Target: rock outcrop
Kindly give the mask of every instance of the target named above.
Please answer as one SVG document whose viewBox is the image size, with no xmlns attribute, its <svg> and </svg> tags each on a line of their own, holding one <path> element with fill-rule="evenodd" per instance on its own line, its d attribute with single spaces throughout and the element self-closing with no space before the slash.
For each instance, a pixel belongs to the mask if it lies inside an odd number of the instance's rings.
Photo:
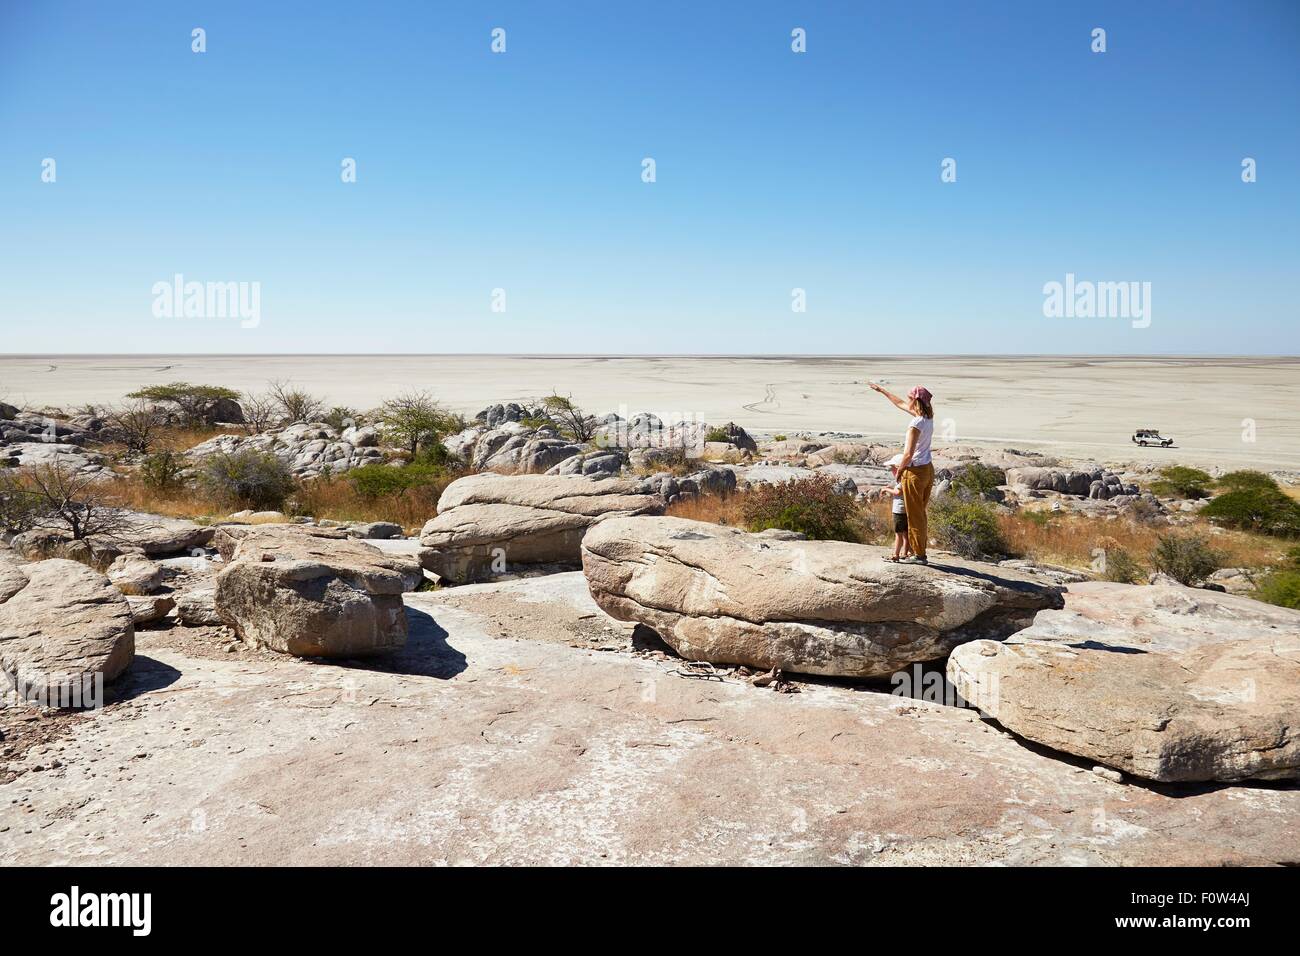
<svg viewBox="0 0 1300 956">
<path fill-rule="evenodd" d="M 340 536 L 315 534 L 306 529 L 252 529 L 238 540 L 228 566 L 216 575 L 214 600 L 217 613 L 248 644 L 299 656 L 350 657 L 389 651 L 403 646 L 407 635 L 407 621 L 401 594 L 418 587 L 424 578 L 416 560 L 402 555 L 385 553 L 361 541 Z"/>
<path fill-rule="evenodd" d="M 426 523 L 420 541 L 427 550 L 422 560 L 426 568 L 451 581 L 460 583 L 510 571 L 521 565 L 552 564 L 579 564 L 581 539 L 590 527 L 611 517 L 661 512 L 663 503 L 657 495 L 642 493 L 638 482 L 616 478 L 597 479 L 578 475 L 564 476 L 479 474 L 462 478 L 450 484 L 439 499 L 438 516 Z"/>
<path fill-rule="evenodd" d="M 128 599 L 100 573 L 80 563 L 63 559 L 53 559 L 22 566 L 0 561 L 0 666 L 21 697 L 50 706 L 91 706 L 98 703 L 96 681 L 110 682 L 127 669 L 134 657 L 134 624 Z"/>
<path fill-rule="evenodd" d="M 1013 487 L 1020 486 L 1033 491 L 1050 491 L 1074 496 L 1105 500 L 1121 496 L 1136 496 L 1140 489 L 1134 484 L 1124 482 L 1118 475 L 1101 468 L 1082 470 L 1053 467 L 1024 466 L 1006 469 L 1006 483 Z"/>
<path fill-rule="evenodd" d="M 299 477 L 317 477 L 327 472 L 336 474 L 369 464 L 383 463 L 384 457 L 378 431 L 371 426 L 349 427 L 340 431 L 325 423 L 297 423 L 279 430 L 251 436 L 220 435 L 191 448 L 187 454 L 193 462 L 217 453 L 229 454 L 239 450 L 250 449 L 275 454 Z"/>
<path fill-rule="evenodd" d="M 1019 572 L 946 558 L 928 567 L 885 563 L 885 549 L 834 541 L 790 541 L 711 524 L 667 517 L 637 517 L 606 520 L 589 531 L 582 545 L 583 566 L 594 601 L 614 618 L 648 625 L 685 658 L 814 674 L 863 678 L 886 676 L 914 662 L 939 659 L 963 642 L 986 637 L 1002 637 L 1029 625 L 1036 611 L 1062 606 L 1060 589 Z"/>
<path fill-rule="evenodd" d="M 1144 778 L 1162 782 L 1300 778 L 1300 613 L 1239 597 L 1169 584 L 1146 587 L 1098 582 L 1071 586 L 1064 609 L 1041 614 L 1032 626 L 1001 644 L 985 640 L 957 648 L 948 662 L 948 675 L 959 693 L 1009 730 L 1027 739 Z"/>
</svg>

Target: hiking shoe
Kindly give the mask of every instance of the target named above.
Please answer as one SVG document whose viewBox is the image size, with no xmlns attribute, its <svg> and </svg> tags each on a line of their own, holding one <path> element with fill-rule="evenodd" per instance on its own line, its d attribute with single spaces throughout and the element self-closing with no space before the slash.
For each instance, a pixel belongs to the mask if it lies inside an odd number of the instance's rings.
<svg viewBox="0 0 1300 956">
<path fill-rule="evenodd" d="M 902 563 L 924 565 L 928 565 L 928 559 L 924 556 L 914 556 L 916 555 L 903 559 Z"/>
</svg>

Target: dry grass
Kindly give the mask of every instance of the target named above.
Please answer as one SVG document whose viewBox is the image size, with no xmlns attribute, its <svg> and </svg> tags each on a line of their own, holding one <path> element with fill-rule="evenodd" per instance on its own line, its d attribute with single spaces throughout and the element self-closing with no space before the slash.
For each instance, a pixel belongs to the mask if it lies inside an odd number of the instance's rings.
<svg viewBox="0 0 1300 956">
<path fill-rule="evenodd" d="M 1043 517 L 1031 517 L 1023 512 L 998 518 L 1004 537 L 1014 554 L 1040 562 L 1087 570 L 1093 566 L 1095 549 L 1123 549 L 1146 570 L 1152 570 L 1150 556 L 1160 535 L 1195 533 L 1204 535 L 1214 549 L 1221 553 L 1226 567 L 1264 568 L 1281 564 L 1288 546 L 1286 542 L 1260 535 L 1216 529 L 1202 521 L 1174 528 L 1163 525 L 1144 525 L 1121 519 L 1109 521 L 1080 516 L 1039 513 Z M 725 497 L 702 496 L 675 503 L 665 512 L 672 516 L 743 528 L 745 491 Z M 863 542 L 889 546 L 893 541 L 888 501 L 859 502 Z"/>
<path fill-rule="evenodd" d="M 665 513 L 671 516 L 740 528 L 745 527 L 745 507 L 749 492 L 739 491 L 727 496 L 703 495 L 677 502 L 669 506 Z M 863 543 L 892 546 L 893 536 L 889 502 L 885 501 L 859 502 L 858 516 L 853 523 Z"/>
<path fill-rule="evenodd" d="M 187 487 L 164 493 L 149 487 L 135 475 L 122 475 L 105 485 L 105 490 L 115 503 L 122 507 L 171 517 L 184 518 L 204 522 L 223 517 L 231 511 L 196 488 Z"/>
<path fill-rule="evenodd" d="M 302 482 L 294 499 L 295 513 L 309 515 L 315 518 L 357 522 L 386 521 L 401 525 L 408 534 L 417 533 L 428 520 L 436 515 L 437 501 L 445 487 L 460 475 L 448 474 L 445 480 L 391 494 L 369 498 L 358 494 L 346 476 Z"/>
<path fill-rule="evenodd" d="M 367 497 L 358 494 L 352 484 L 343 477 L 300 482 L 298 489 L 284 508 L 284 513 L 350 522 L 389 521 L 401 525 L 408 534 L 417 533 L 424 523 L 436 514 L 436 503 L 443 489 L 455 476 L 449 475 L 446 481 L 383 496 Z M 171 517 L 186 518 L 205 523 L 222 519 L 238 509 L 205 494 L 200 489 L 189 486 L 165 493 L 149 487 L 135 475 L 119 477 L 105 488 L 119 506 Z"/>
<path fill-rule="evenodd" d="M 745 492 L 738 492 L 727 496 L 705 495 L 691 497 L 674 503 L 666 509 L 666 514 L 681 518 L 736 527 L 744 527 L 743 509 Z"/>
<path fill-rule="evenodd" d="M 236 427 L 212 428 L 187 428 L 176 426 L 169 426 L 159 431 L 150 449 L 151 453 L 170 451 L 180 453 L 214 437 L 226 434 L 248 437 L 248 433 L 244 430 Z M 95 447 L 96 451 L 105 455 L 111 460 L 121 461 L 126 460 L 128 449 L 119 442 L 104 442 Z"/>
<path fill-rule="evenodd" d="M 1279 563 L 1286 545 L 1278 540 L 1249 533 L 1216 529 L 1205 522 L 1198 521 L 1179 527 L 1140 524 L 1120 519 L 1107 521 L 1073 515 L 1057 515 L 1041 512 L 1042 518 L 1020 513 L 999 518 L 1004 537 L 1014 553 L 1032 560 L 1082 569 L 1092 567 L 1095 549 L 1122 549 L 1147 570 L 1151 569 L 1150 554 L 1161 535 L 1197 533 L 1204 535 L 1214 549 L 1222 554 L 1225 567 L 1262 567 Z"/>
</svg>

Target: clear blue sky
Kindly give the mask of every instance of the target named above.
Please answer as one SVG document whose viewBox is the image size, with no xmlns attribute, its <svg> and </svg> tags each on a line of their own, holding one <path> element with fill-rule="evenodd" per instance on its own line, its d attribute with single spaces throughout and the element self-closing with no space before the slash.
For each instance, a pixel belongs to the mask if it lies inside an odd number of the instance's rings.
<svg viewBox="0 0 1300 956">
<path fill-rule="evenodd" d="M 879 2 L 162 3 L 5 2 L 0 14 L 0 352 L 1163 353 L 1300 354 L 1300 2 Z M 1070 272 L 1086 280 L 1152 282 L 1152 322 L 1044 318 L 1042 285 Z M 261 282 L 261 325 L 247 329 L 234 320 L 155 318 L 151 286 L 178 273 L 192 280 Z M 808 53 L 791 53 L 791 28 L 807 29 Z M 342 158 L 357 159 L 358 183 L 340 182 Z M 191 28 L 207 29 L 207 53 L 191 53 Z M 507 53 L 490 52 L 490 30 L 507 29 Z M 1108 52 L 1091 53 L 1091 29 L 1106 28 Z M 807 313 L 790 312 L 793 287 L 807 289 Z M 1257 159 L 1258 182 L 1241 183 L 1241 160 Z M 939 181 L 944 157 L 957 159 L 957 183 Z M 656 159 L 657 183 L 641 182 L 641 160 Z M 506 313 L 490 311 L 492 288 L 506 289 Z M 40 182 L 43 158 L 56 159 L 57 182 Z"/>
</svg>

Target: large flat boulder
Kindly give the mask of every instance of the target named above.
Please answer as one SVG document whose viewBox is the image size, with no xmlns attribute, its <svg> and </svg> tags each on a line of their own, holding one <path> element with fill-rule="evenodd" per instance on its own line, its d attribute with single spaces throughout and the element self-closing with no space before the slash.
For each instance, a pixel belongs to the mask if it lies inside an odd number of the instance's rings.
<svg viewBox="0 0 1300 956">
<path fill-rule="evenodd" d="M 590 529 L 582 543 L 583 566 L 594 601 L 613 618 L 647 624 L 685 658 L 825 675 L 865 678 L 886 676 L 910 664 L 945 657 L 956 645 L 979 638 L 1002 637 L 1029 625 L 1037 611 L 1062 606 L 1061 589 L 1017 571 L 946 558 L 925 566 L 885 563 L 886 549 L 840 542 L 786 540 L 711 524 L 670 517 L 613 518 Z"/>
<path fill-rule="evenodd" d="M 213 539 L 214 529 L 185 520 L 144 514 L 132 516 L 131 528 L 120 533 L 120 539 L 131 549 L 136 549 L 151 557 L 169 556 L 187 553 L 207 547 Z"/>
<path fill-rule="evenodd" d="M 62 528 L 40 527 L 23 532 L 14 537 L 12 547 L 30 561 L 59 558 L 81 561 L 104 571 L 120 556 L 133 553 L 153 557 L 177 555 L 205 548 L 213 539 L 214 529 L 187 521 L 139 513 L 121 514 L 120 526 L 111 534 L 94 535 L 81 539 L 74 539 L 70 531 Z"/>
<path fill-rule="evenodd" d="M 96 704 L 97 682 L 109 683 L 126 670 L 134 658 L 134 629 L 132 610 L 126 598 L 106 576 L 76 561 L 52 559 L 21 566 L 0 561 L 0 666 L 21 697 L 50 706 L 90 706 Z"/>
<path fill-rule="evenodd" d="M 1009 730 L 1029 740 L 1156 782 L 1300 778 L 1300 612 L 1263 604 L 1250 599 L 1177 585 L 1139 586 L 1094 582 L 1070 586 L 1064 609 L 1042 613 L 1032 626 L 1001 644 L 981 641 L 958 648 L 948 662 L 948 675 L 959 693 Z"/>
<path fill-rule="evenodd" d="M 438 516 L 426 523 L 421 535 L 426 568 L 453 582 L 460 583 L 483 579 L 523 565 L 551 564 L 576 566 L 581 560 L 581 540 L 589 528 L 613 517 L 658 513 L 663 509 L 662 498 L 641 492 L 637 481 L 612 478 L 594 478 L 581 475 L 514 475 L 480 474 L 458 479 L 446 488 L 438 503 Z"/>
<path fill-rule="evenodd" d="M 251 530 L 238 540 L 228 566 L 216 575 L 214 601 L 217 613 L 246 643 L 298 656 L 349 657 L 384 652 L 401 647 L 407 638 L 407 620 L 400 595 L 419 586 L 424 577 L 417 561 L 404 555 L 385 553 L 359 540 L 316 534 L 306 530 L 280 528 Z"/>
</svg>

